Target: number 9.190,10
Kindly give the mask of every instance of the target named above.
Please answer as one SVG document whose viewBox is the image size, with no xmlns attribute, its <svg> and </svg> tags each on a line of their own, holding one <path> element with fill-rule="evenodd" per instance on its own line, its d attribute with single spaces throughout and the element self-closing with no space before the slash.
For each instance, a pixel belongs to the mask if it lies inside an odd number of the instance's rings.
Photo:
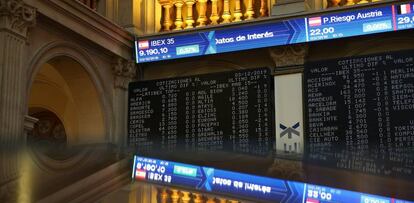
<svg viewBox="0 0 414 203">
<path fill-rule="evenodd" d="M 160 48 L 154 48 L 150 49 L 142 50 L 139 51 L 139 56 L 151 56 L 155 55 L 164 54 L 168 53 L 168 49 L 167 47 L 164 47 Z"/>
</svg>

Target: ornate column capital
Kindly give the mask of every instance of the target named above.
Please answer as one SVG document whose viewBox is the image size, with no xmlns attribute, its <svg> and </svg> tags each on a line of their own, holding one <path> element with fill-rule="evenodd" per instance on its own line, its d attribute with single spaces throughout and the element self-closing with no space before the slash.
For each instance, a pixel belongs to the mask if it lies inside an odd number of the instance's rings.
<svg viewBox="0 0 414 203">
<path fill-rule="evenodd" d="M 137 68 L 135 62 L 132 60 L 126 60 L 122 58 L 118 57 L 117 59 L 116 57 L 114 64 L 113 63 L 114 80 L 114 84 L 115 88 L 128 89 L 128 85 L 137 75 Z"/>
<path fill-rule="evenodd" d="M 19 35 L 24 38 L 28 37 L 27 36 L 27 32 L 28 28 L 35 25 L 36 17 L 36 10 L 35 8 L 24 3 L 23 0 L 0 0 L 0 30 L 7 30 L 12 32 L 15 34 Z"/>
<path fill-rule="evenodd" d="M 269 47 L 269 51 L 270 55 L 274 62 L 277 68 L 293 66 L 303 66 L 305 62 L 306 58 L 308 54 L 308 45 L 304 44 L 302 45 L 294 45 L 280 47 L 270 48 Z"/>
<path fill-rule="evenodd" d="M 284 179 L 289 179 L 298 181 L 302 181 L 306 178 L 304 171 L 303 166 L 301 161 L 297 161 L 280 159 L 275 159 L 273 163 L 269 169 L 268 168 L 268 173 L 270 176 L 283 178 Z"/>
</svg>

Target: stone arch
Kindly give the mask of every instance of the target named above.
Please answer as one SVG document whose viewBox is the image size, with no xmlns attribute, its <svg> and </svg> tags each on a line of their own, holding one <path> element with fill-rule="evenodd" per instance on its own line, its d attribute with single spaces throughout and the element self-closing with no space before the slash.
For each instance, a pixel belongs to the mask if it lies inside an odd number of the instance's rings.
<svg viewBox="0 0 414 203">
<path fill-rule="evenodd" d="M 64 41 L 54 41 L 46 44 L 38 50 L 28 64 L 28 78 L 26 86 L 27 88 L 27 98 L 30 98 L 31 91 L 36 77 L 44 65 L 56 59 L 63 59 L 71 61 L 75 64 L 78 64 L 87 75 L 91 82 L 98 98 L 99 107 L 102 113 L 103 121 L 103 135 L 105 135 L 101 142 L 110 142 L 113 129 L 112 119 L 113 115 L 111 109 L 111 104 L 110 100 L 104 93 L 105 85 L 98 72 L 98 67 L 89 55 L 86 50 L 79 46 L 70 42 Z M 29 105 L 27 100 L 26 106 Z"/>
</svg>

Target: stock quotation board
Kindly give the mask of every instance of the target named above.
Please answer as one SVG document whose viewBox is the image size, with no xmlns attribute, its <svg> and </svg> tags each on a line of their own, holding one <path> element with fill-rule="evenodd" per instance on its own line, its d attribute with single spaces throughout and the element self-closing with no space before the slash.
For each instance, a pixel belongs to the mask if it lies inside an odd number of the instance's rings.
<svg viewBox="0 0 414 203">
<path fill-rule="evenodd" d="M 413 202 L 403 200 L 341 189 L 286 180 L 259 176 L 206 167 L 144 157 L 138 156 L 134 156 L 132 178 L 137 181 L 144 181 L 156 184 L 186 188 L 203 192 L 209 192 L 238 198 L 251 200 L 255 202 L 270 202 L 293 203 L 348 203 L 352 202 L 371 203 L 411 203 Z"/>
<path fill-rule="evenodd" d="M 398 176 L 404 178 L 413 178 L 414 170 L 414 50 L 400 52 L 339 59 L 321 62 L 307 63 L 305 70 L 305 81 L 307 125 L 306 152 L 307 160 L 318 164 L 360 171 L 380 175 Z"/>
<path fill-rule="evenodd" d="M 135 40 L 135 46 L 136 62 L 141 63 L 213 54 L 267 47 L 334 39 L 363 35 L 410 29 L 414 28 L 414 3 L 406 2 L 392 5 L 378 5 L 374 7 L 344 11 L 326 14 L 315 15 L 311 17 L 296 18 L 271 22 L 212 30 L 164 37 L 144 38 Z"/>
<path fill-rule="evenodd" d="M 269 153 L 272 149 L 274 144 L 274 137 L 272 132 L 273 108 L 271 101 L 271 79 L 270 70 L 266 68 L 254 69 L 169 79 L 134 82 L 129 85 L 129 112 L 128 143 L 139 151 L 164 150 L 173 151 L 177 150 L 204 151 L 215 150 L 237 152 L 260 155 Z"/>
</svg>

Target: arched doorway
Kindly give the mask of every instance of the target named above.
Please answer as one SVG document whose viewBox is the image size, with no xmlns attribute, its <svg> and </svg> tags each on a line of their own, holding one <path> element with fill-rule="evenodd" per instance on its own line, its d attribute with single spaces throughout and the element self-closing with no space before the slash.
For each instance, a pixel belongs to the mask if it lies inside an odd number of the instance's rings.
<svg viewBox="0 0 414 203">
<path fill-rule="evenodd" d="M 81 51 L 65 47 L 53 47 L 40 54 L 31 64 L 32 78 L 28 86 L 30 90 L 27 103 L 28 108 L 27 115 L 38 119 L 33 130 L 27 137 L 28 157 L 24 162 L 27 177 L 22 179 L 28 182 L 25 187 L 30 188 L 32 201 L 39 201 L 60 190 L 112 163 L 115 159 L 111 151 L 107 150 L 109 128 L 106 124 L 108 114 L 104 107 L 107 96 L 103 91 L 96 68 Z"/>
<path fill-rule="evenodd" d="M 59 55 L 52 58 L 41 64 L 33 79 L 29 96 L 28 105 L 28 114 L 33 117 L 39 120 L 35 125 L 33 130 L 27 137 L 27 144 L 34 157 L 33 160 L 40 169 L 44 171 L 55 172 L 74 170 L 81 165 L 87 159 L 91 149 L 90 145 L 105 143 L 107 138 L 106 133 L 104 114 L 102 108 L 101 96 L 98 92 L 90 74 L 86 71 L 86 67 L 82 65 L 73 58 L 67 56 Z"/>
<path fill-rule="evenodd" d="M 52 113 L 61 122 L 65 135 L 65 141 L 68 146 L 84 144 L 100 143 L 104 143 L 106 138 L 105 134 L 104 115 L 102 109 L 102 104 L 97 90 L 89 75 L 86 71 L 83 66 L 70 57 L 64 56 L 59 56 L 53 58 L 41 66 L 32 83 L 28 104 L 30 115 L 41 120 L 40 116 L 47 114 L 51 117 Z"/>
</svg>

